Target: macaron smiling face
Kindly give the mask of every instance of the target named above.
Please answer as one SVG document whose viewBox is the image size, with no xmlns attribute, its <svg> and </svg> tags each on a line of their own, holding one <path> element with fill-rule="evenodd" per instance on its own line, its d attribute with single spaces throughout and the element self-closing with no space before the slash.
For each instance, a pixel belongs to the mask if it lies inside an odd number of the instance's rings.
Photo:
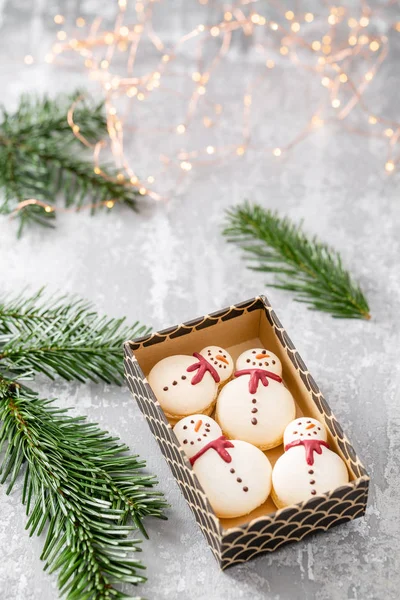
<svg viewBox="0 0 400 600">
<path fill-rule="evenodd" d="M 182 419 L 174 426 L 173 430 L 176 435 L 188 458 L 192 457 L 211 441 L 219 438 L 222 434 L 222 430 L 216 422 L 208 416 L 201 414 L 195 414 Z"/>
<path fill-rule="evenodd" d="M 280 376 L 282 375 L 282 364 L 278 357 L 270 351 L 263 348 L 253 348 L 242 353 L 238 358 L 236 364 L 236 370 L 258 369 L 266 370 Z"/>
<path fill-rule="evenodd" d="M 233 360 L 229 353 L 220 346 L 209 346 L 200 351 L 200 353 L 214 368 L 217 372 L 220 378 L 221 382 L 225 381 L 230 378 L 233 372 L 234 366 Z"/>
<path fill-rule="evenodd" d="M 326 428 L 318 420 L 308 417 L 301 417 L 291 422 L 286 428 L 284 434 L 284 446 L 298 440 L 306 440 L 315 439 L 321 441 L 327 442 L 327 435 Z"/>
</svg>

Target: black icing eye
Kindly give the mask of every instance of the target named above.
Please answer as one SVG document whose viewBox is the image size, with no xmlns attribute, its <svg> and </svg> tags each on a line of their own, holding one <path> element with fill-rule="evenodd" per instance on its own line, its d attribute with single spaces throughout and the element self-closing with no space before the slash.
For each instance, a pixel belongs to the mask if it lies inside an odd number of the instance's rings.
<svg viewBox="0 0 400 600">
<path fill-rule="evenodd" d="M 194 424 L 194 420 L 191 420 L 190 423 L 193 424 Z"/>
<path fill-rule="evenodd" d="M 226 358 L 227 358 L 226 354 L 223 354 L 223 357 Z"/>
<path fill-rule="evenodd" d="M 220 349 L 219 352 L 221 355 L 223 351 Z"/>
<path fill-rule="evenodd" d="M 249 363 L 250 363 L 250 359 L 247 359 L 246 362 Z"/>
<path fill-rule="evenodd" d="M 252 354 L 256 354 L 256 353 L 255 349 L 253 352 L 252 350 Z"/>
<path fill-rule="evenodd" d="M 305 423 L 310 424 L 312 422 L 309 420 Z"/>
<path fill-rule="evenodd" d="M 295 435 L 299 432 L 295 431 L 294 430 L 293 435 Z"/>
<path fill-rule="evenodd" d="M 186 438 L 184 441 L 183 439 L 183 444 L 187 444 L 188 440 Z"/>
<path fill-rule="evenodd" d="M 298 422 L 298 425 L 301 426 L 301 422 Z M 193 422 L 193 421 L 192 420 L 192 422 Z"/>
<path fill-rule="evenodd" d="M 186 424 L 184 427 L 183 425 L 183 429 L 186 430 L 187 428 Z"/>
<path fill-rule="evenodd" d="M 318 428 L 319 432 L 321 429 L 319 426 Z"/>
<path fill-rule="evenodd" d="M 266 354 L 266 350 L 262 350 L 262 354 Z"/>
</svg>

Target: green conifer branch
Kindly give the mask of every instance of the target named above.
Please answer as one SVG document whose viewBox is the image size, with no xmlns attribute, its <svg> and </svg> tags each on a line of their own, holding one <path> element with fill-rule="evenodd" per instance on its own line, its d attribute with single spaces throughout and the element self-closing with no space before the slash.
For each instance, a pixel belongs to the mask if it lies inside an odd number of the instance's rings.
<svg viewBox="0 0 400 600">
<path fill-rule="evenodd" d="M 130 327 L 125 326 L 125 319 L 110 319 L 106 317 L 99 317 L 90 304 L 74 298 L 68 299 L 64 297 L 50 299 L 49 305 L 43 304 L 41 291 L 27 299 L 17 298 L 9 303 L 0 301 L 0 365 L 9 370 L 19 373 L 29 371 L 43 373 L 52 379 L 57 375 L 69 380 L 121 383 L 122 348 L 124 341 L 145 334 L 148 330 L 137 323 Z"/>
<path fill-rule="evenodd" d="M 93 214 L 98 207 L 109 201 L 125 205 L 136 211 L 139 192 L 129 182 L 116 179 L 117 169 L 103 164 L 100 168 L 107 175 L 96 174 L 87 149 L 74 134 L 67 120 L 67 113 L 72 104 L 78 100 L 74 113 L 74 121 L 79 128 L 79 133 L 91 143 L 99 141 L 104 137 L 107 131 L 103 105 L 93 103 L 78 91 L 70 96 L 59 96 L 54 99 L 23 96 L 14 114 L 1 108 L 0 139 L 0 186 L 5 197 L 0 205 L 0 214 L 14 214 L 19 220 L 19 236 L 27 224 L 35 222 L 45 226 L 54 226 L 55 210 L 50 210 L 56 203 L 57 196 L 63 195 L 65 206 L 79 209 L 89 203 Z M 45 204 L 25 204 L 15 212 L 19 204 L 32 198 Z"/>
<path fill-rule="evenodd" d="M 122 584 L 137 584 L 146 580 L 143 574 L 144 565 L 136 557 L 141 540 L 132 538 L 132 531 L 138 530 L 147 538 L 143 520 L 149 516 L 162 518 L 166 505 L 162 494 L 154 489 L 157 482 L 154 477 L 144 472 L 145 462 L 128 454 L 128 447 L 83 417 L 72 417 L 67 410 L 55 407 L 52 400 L 43 399 L 22 384 L 22 378 L 39 373 L 82 381 L 104 380 L 110 383 L 122 383 L 122 342 L 128 338 L 144 333 L 147 329 L 139 326 L 125 327 L 123 320 L 100 317 L 87 302 L 65 296 L 46 299 L 41 289 L 37 294 L 0 300 L 0 457 L 0 483 L 7 485 L 6 494 L 11 493 L 18 479 L 24 477 L 22 499 L 28 517 L 27 526 L 31 535 L 45 535 L 42 557 L 48 570 L 58 572 L 58 588 L 68 600 L 103 600 L 129 598 L 119 589 Z"/>
<path fill-rule="evenodd" d="M 282 218 L 276 213 L 258 206 L 246 203 L 227 212 L 227 223 L 224 233 L 230 242 L 236 242 L 245 252 L 246 258 L 256 264 L 251 269 L 258 271 L 277 274 L 275 282 L 268 284 L 273 287 L 294 292 L 296 301 L 307 303 L 311 309 L 328 312 L 335 318 L 349 318 L 370 319 L 368 303 L 360 287 L 352 280 L 350 275 L 343 267 L 340 255 L 334 250 L 314 237 L 308 238 L 299 225 L 294 224 L 288 218 Z"/>
<path fill-rule="evenodd" d="M 0 446 L 4 452 L 0 468 L 1 484 L 8 483 L 6 494 L 10 493 L 21 471 L 25 470 L 22 500 L 26 507 L 30 535 L 39 535 L 47 529 L 42 555 L 47 570 L 59 572 L 58 583 L 60 591 L 70 600 L 85 598 L 92 600 L 127 597 L 115 587 L 123 583 L 138 584 L 146 580 L 141 571 L 145 568 L 135 555 L 140 549 L 140 540 L 128 537 L 137 526 L 144 532 L 142 520 L 147 516 L 163 517 L 164 502 L 161 494 L 153 490 L 156 480 L 142 472 L 144 462 L 126 454 L 127 448 L 93 424 L 88 423 L 81 417 L 73 417 L 54 407 L 50 401 L 39 399 L 35 393 L 17 383 L 0 378 Z M 128 515 L 132 515 L 134 526 L 127 525 Z"/>
</svg>

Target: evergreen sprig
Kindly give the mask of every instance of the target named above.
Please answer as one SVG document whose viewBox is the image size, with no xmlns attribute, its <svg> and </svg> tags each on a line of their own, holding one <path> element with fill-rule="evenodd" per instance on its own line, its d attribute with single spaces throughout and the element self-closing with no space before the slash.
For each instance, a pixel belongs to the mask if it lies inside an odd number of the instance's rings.
<svg viewBox="0 0 400 600">
<path fill-rule="evenodd" d="M 74 121 L 79 128 L 79 132 L 91 143 L 99 141 L 105 136 L 107 130 L 105 117 L 102 103 L 94 103 L 78 91 L 70 96 L 61 95 L 54 99 L 23 96 L 15 112 L 11 113 L 2 108 L 2 121 L 0 125 L 0 185 L 4 193 L 4 199 L 0 207 L 0 213 L 7 214 L 13 213 L 20 203 L 31 198 L 42 202 L 46 205 L 28 204 L 18 210 L 16 215 L 19 219 L 19 236 L 27 224 L 35 222 L 45 226 L 54 226 L 55 213 L 51 209 L 60 193 L 64 198 L 65 206 L 80 209 L 89 201 L 92 213 L 107 201 L 124 204 L 136 211 L 136 201 L 139 197 L 138 191 L 126 182 L 116 180 L 117 172 L 115 168 L 105 165 L 100 166 L 106 177 L 96 173 L 87 149 L 73 133 L 67 121 L 67 113 L 72 104 L 79 99 L 74 112 Z"/>
<path fill-rule="evenodd" d="M 257 262 L 256 266 L 250 266 L 253 270 L 277 274 L 276 282 L 269 285 L 277 288 L 294 292 L 296 301 L 307 303 L 311 309 L 324 311 L 337 318 L 349 318 L 370 319 L 368 302 L 359 286 L 353 282 L 349 273 L 344 269 L 340 255 L 334 250 L 314 237 L 310 238 L 304 233 L 300 225 L 296 225 L 287 218 L 281 218 L 277 213 L 249 203 L 245 203 L 227 212 L 227 223 L 224 233 L 230 242 L 236 242 L 245 252 L 246 259 Z"/>
<path fill-rule="evenodd" d="M 10 493 L 19 477 L 24 477 L 22 501 L 26 506 L 30 535 L 46 533 L 42 555 L 47 570 L 59 572 L 58 581 L 59 590 L 69 600 L 99 600 L 129 598 L 120 589 L 120 584 L 137 584 L 146 580 L 142 573 L 144 566 L 136 556 L 142 540 L 131 537 L 132 530 L 138 530 L 147 537 L 143 521 L 148 515 L 163 518 L 165 504 L 162 494 L 153 489 L 157 482 L 154 477 L 143 472 L 145 462 L 127 453 L 128 447 L 83 417 L 71 417 L 68 410 L 55 407 L 52 400 L 42 399 L 22 383 L 22 377 L 42 373 L 83 381 L 102 379 L 109 382 L 121 382 L 122 360 L 122 341 L 145 330 L 136 324 L 131 328 L 123 327 L 122 320 L 99 317 L 89 303 L 66 297 L 45 299 L 41 291 L 25 299 L 21 296 L 0 302 L 0 451 L 2 458 L 0 465 L 0 483 L 7 484 L 6 493 Z M 50 346 L 42 347 L 46 340 Z M 84 351 L 78 341 L 80 337 Z"/>
<path fill-rule="evenodd" d="M 53 379 L 57 374 L 67 380 L 92 381 L 96 382 L 101 381 L 120 384 L 122 379 L 121 368 L 122 344 L 128 339 L 145 334 L 148 330 L 137 323 L 130 327 L 125 326 L 125 319 L 112 319 L 98 316 L 89 303 L 75 298 L 51 298 L 49 304 L 42 302 L 42 291 L 25 300 L 18 298 L 8 303 L 0 302 L 0 360 L 4 367 L 15 372 L 25 372 L 31 370 L 42 373 Z"/>
</svg>

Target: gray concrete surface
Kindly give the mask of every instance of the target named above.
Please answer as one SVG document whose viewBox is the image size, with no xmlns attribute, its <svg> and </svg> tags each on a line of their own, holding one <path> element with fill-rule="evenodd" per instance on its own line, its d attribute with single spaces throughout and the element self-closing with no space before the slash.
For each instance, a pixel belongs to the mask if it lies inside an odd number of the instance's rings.
<svg viewBox="0 0 400 600">
<path fill-rule="evenodd" d="M 226 600 L 267 598 L 271 600 L 388 600 L 397 598 L 400 583 L 399 466 L 400 435 L 399 280 L 400 223 L 398 174 L 388 177 L 381 171 L 386 157 L 381 143 L 372 137 L 350 136 L 334 128 L 323 129 L 280 162 L 252 152 L 239 161 L 193 171 L 188 181 L 171 195 L 168 203 L 146 208 L 138 216 L 122 210 L 109 215 L 61 214 L 56 231 L 31 230 L 17 242 L 13 222 L 0 218 L 0 265 L 1 291 L 16 292 L 28 284 L 34 289 L 47 284 L 49 291 L 75 292 L 93 301 L 99 310 L 160 328 L 266 292 L 372 476 L 369 505 L 366 517 L 224 572 L 220 572 L 142 417 L 126 388 L 36 381 L 42 395 L 49 394 L 117 434 L 148 462 L 148 469 L 156 474 L 171 506 L 168 522 L 149 522 L 151 540 L 144 544 L 143 558 L 148 566 L 148 583 L 139 591 L 151 600 Z M 358 277 L 371 303 L 372 322 L 342 321 L 309 311 L 286 294 L 266 287 L 264 275 L 247 271 L 237 251 L 225 243 L 220 234 L 223 210 L 247 197 L 305 222 L 305 228 L 339 249 L 347 266 Z M 25 54 L 44 55 L 55 31 L 52 14 L 89 17 L 97 11 L 112 13 L 111 2 L 0 0 L 0 64 L 1 100 L 11 109 L 23 90 L 53 91 L 87 85 L 83 74 L 72 68 L 61 70 L 42 64 L 26 67 L 21 60 Z M 7 497 L 0 489 L 0 596 L 6 600 L 52 600 L 58 597 L 54 576 L 43 574 L 39 556 L 43 539 L 28 540 L 19 488 Z M 259 140 L 289 139 L 293 125 L 304 120 L 321 89 L 290 69 L 272 72 L 256 114 Z M 369 97 L 373 111 L 398 115 L 399 41 L 394 41 L 390 57 Z M 200 8 L 188 3 L 171 2 L 174 10 L 166 11 L 163 26 L 172 38 L 187 28 L 188 15 Z M 155 138 L 135 136 L 132 147 L 139 171 L 148 174 L 159 151 Z M 231 84 L 221 80 L 219 90 L 226 106 L 225 125 L 232 125 Z M 240 78 L 248 73 L 246 48 L 237 48 L 235 67 Z M 277 119 L 276 110 L 281 106 L 291 118 Z M 175 108 L 172 100 L 162 105 L 166 115 Z"/>
</svg>

